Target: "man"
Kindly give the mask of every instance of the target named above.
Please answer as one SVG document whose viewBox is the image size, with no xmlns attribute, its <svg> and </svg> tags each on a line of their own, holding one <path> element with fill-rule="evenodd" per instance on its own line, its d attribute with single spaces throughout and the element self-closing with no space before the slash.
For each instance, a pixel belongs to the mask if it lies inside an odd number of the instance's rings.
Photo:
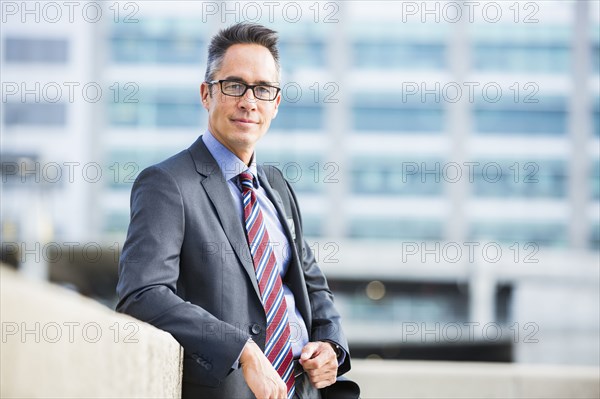
<svg viewBox="0 0 600 399">
<path fill-rule="evenodd" d="M 294 193 L 279 171 L 256 166 L 255 146 L 268 129 L 281 101 L 279 60 L 276 33 L 258 24 L 237 24 L 219 32 L 210 43 L 205 81 L 200 88 L 202 104 L 208 112 L 208 130 L 186 150 L 141 172 L 132 188 L 130 227 L 120 260 L 117 309 L 171 333 L 184 348 L 183 397 L 206 398 L 319 398 L 319 390 L 333 384 L 338 376 L 351 369 L 347 342 L 341 330 L 340 317 L 333 304 L 333 297 L 309 247 L 302 237 L 302 226 Z"/>
</svg>

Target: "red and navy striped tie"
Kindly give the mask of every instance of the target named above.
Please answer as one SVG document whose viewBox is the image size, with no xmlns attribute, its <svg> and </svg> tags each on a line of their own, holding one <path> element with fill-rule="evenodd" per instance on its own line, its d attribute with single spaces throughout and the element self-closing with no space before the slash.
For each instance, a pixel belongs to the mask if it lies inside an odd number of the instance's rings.
<svg viewBox="0 0 600 399">
<path fill-rule="evenodd" d="M 294 375 L 293 357 L 291 346 L 287 310 L 282 284 L 276 260 L 263 217 L 253 186 L 253 175 L 248 172 L 244 172 L 239 175 L 243 193 L 243 199 L 245 226 L 251 252 L 267 323 L 265 354 L 287 386 L 288 398 L 293 397 L 295 380 Z"/>
</svg>

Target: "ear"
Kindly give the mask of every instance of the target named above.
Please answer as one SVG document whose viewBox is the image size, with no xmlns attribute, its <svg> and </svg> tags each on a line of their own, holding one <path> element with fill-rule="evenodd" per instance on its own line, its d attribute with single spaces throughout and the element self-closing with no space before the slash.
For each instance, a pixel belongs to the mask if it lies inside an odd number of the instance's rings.
<svg viewBox="0 0 600 399">
<path fill-rule="evenodd" d="M 200 94 L 202 105 L 204 108 L 208 110 L 211 98 L 210 95 L 210 87 L 207 82 L 203 82 L 200 86 Z"/>
<path fill-rule="evenodd" d="M 274 101 L 275 101 L 275 106 L 273 112 L 272 119 L 275 119 L 278 113 L 278 108 L 280 104 L 281 100 L 281 92 L 280 92 L 277 97 Z"/>
</svg>

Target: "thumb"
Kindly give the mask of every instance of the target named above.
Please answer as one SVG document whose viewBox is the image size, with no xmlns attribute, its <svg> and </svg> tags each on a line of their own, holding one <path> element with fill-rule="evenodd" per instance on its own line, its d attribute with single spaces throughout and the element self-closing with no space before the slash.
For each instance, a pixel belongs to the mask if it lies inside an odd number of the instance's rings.
<svg viewBox="0 0 600 399">
<path fill-rule="evenodd" d="M 304 346 L 300 357 L 301 360 L 307 360 L 311 358 L 315 352 L 317 348 L 317 347 L 316 343 L 310 342 Z"/>
</svg>

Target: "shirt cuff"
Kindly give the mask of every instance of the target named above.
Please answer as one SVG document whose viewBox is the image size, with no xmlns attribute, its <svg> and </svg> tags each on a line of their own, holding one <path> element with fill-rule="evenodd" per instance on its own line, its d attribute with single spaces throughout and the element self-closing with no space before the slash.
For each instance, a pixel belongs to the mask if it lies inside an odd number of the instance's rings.
<svg viewBox="0 0 600 399">
<path fill-rule="evenodd" d="M 245 347 L 245 345 L 242 349 L 242 350 L 233 364 L 231 368 L 231 371 L 233 371 L 239 368 L 240 366 L 239 359 L 240 361 L 241 355 L 242 353 Z M 247 343 L 249 342 L 253 342 L 252 337 L 248 338 Z"/>
<path fill-rule="evenodd" d="M 338 362 L 338 366 L 339 366 L 344 363 L 344 362 L 346 358 L 346 352 L 341 346 L 334 342 L 330 340 L 323 340 L 323 342 L 327 342 L 333 345 L 337 358 Z"/>
</svg>

